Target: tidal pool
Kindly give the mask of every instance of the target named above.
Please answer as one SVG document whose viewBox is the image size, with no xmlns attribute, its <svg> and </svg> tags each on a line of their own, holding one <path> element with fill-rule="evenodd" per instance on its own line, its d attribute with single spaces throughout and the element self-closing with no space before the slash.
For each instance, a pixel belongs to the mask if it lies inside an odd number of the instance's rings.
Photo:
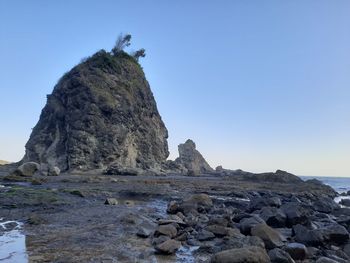
<svg viewBox="0 0 350 263">
<path fill-rule="evenodd" d="M 28 256 L 26 252 L 25 240 L 25 236 L 22 231 L 22 223 L 15 221 L 4 221 L 0 217 L 0 262 L 13 263 L 28 263 Z"/>
</svg>

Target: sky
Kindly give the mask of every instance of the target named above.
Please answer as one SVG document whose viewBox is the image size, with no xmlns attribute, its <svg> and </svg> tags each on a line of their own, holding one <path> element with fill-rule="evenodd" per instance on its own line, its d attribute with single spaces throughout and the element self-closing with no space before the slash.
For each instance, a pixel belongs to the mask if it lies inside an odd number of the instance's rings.
<svg viewBox="0 0 350 263">
<path fill-rule="evenodd" d="M 24 147 L 46 101 L 46 95 L 51 93 L 59 78 L 86 57 L 101 49 L 111 50 L 119 33 L 132 33 L 132 49 L 146 48 L 146 57 L 140 61 L 152 89 L 161 115 L 169 131 L 170 159 L 177 158 L 177 145 L 190 138 L 196 142 L 198 149 L 212 166 L 222 165 L 226 168 L 260 172 L 282 169 L 300 175 L 331 176 L 350 176 L 350 1 L 298 0 L 282 1 L 276 0 L 206 1 L 202 0 L 152 1 L 64 0 L 58 1 L 34 0 L 30 1 L 0 0 L 0 133 L 0 159 L 12 161 L 20 160 L 24 154 Z"/>
</svg>

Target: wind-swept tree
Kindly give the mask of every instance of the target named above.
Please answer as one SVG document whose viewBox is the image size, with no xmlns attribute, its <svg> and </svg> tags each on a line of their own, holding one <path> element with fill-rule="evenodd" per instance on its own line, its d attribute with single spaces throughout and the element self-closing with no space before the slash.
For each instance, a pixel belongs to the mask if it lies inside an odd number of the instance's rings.
<svg viewBox="0 0 350 263">
<path fill-rule="evenodd" d="M 142 49 L 136 51 L 131 54 L 134 58 L 138 61 L 140 57 L 144 57 L 146 56 L 145 49 L 142 48 Z"/>
<path fill-rule="evenodd" d="M 112 54 L 115 55 L 116 55 L 120 52 L 124 50 L 124 48 L 130 46 L 131 36 L 130 34 L 124 35 L 125 34 L 120 34 L 117 40 L 115 45 L 112 50 Z"/>
</svg>

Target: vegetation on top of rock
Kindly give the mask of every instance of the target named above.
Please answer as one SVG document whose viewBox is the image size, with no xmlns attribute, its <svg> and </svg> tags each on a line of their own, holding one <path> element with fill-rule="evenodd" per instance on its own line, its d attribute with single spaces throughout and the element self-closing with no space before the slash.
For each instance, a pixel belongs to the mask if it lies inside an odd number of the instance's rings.
<svg viewBox="0 0 350 263">
<path fill-rule="evenodd" d="M 131 37 L 123 37 L 116 45 L 112 52 L 101 50 L 85 60 L 63 76 L 55 87 L 52 94 L 47 97 L 47 103 L 42 112 L 39 121 L 33 130 L 29 140 L 26 145 L 26 152 L 23 162 L 33 161 L 57 167 L 62 171 L 77 169 L 83 170 L 98 169 L 104 169 L 113 164 L 119 165 L 123 167 L 160 170 L 161 165 L 169 155 L 167 142 L 168 132 L 158 112 L 157 106 L 150 88 L 143 71 L 136 58 L 123 51 L 124 47 L 129 45 Z"/>
<path fill-rule="evenodd" d="M 129 34 L 125 34 L 127 35 L 120 34 L 119 37 L 118 37 L 115 45 L 111 51 L 111 54 L 115 56 L 119 56 L 120 54 L 125 53 L 124 50 L 127 47 L 131 45 L 131 35 Z M 142 49 L 135 51 L 131 52 L 130 56 L 134 58 L 138 61 L 139 58 L 141 57 L 145 57 L 145 49 L 142 48 Z"/>
</svg>

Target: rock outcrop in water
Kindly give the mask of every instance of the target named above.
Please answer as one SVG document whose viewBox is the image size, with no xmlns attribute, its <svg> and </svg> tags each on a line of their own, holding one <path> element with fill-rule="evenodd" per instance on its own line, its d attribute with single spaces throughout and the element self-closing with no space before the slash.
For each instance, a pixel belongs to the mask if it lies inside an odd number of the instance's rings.
<svg viewBox="0 0 350 263">
<path fill-rule="evenodd" d="M 47 102 L 41 114 L 39 121 L 33 130 L 29 140 L 26 145 L 26 151 L 23 161 L 33 161 L 45 165 L 56 166 L 62 171 L 78 169 L 87 170 L 105 168 L 112 164 L 117 166 L 144 169 L 158 169 L 168 156 L 167 130 L 158 112 L 155 100 L 141 67 L 135 58 L 122 51 L 112 55 L 102 50 L 75 67 L 63 76 L 55 87 L 52 94 L 47 96 Z"/>
</svg>

